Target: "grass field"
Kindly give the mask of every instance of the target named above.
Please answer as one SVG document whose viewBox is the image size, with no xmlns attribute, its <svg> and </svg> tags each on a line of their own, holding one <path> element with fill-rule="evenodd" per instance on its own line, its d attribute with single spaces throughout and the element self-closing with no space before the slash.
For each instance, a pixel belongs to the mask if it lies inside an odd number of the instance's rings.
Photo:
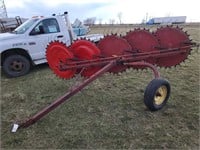
<svg viewBox="0 0 200 150">
<path fill-rule="evenodd" d="M 28 75 L 17 78 L 9 79 L 2 75 L 1 78 L 1 148 L 4 149 L 199 149 L 200 140 L 199 135 L 199 115 L 200 111 L 199 106 L 200 91 L 199 87 L 200 71 L 199 49 L 194 49 L 186 61 L 178 66 L 169 69 L 159 68 L 162 77 L 170 81 L 172 90 L 171 95 L 167 104 L 162 110 L 155 112 L 149 112 L 143 103 L 143 94 L 145 88 L 152 78 L 152 74 L 150 70 L 128 70 L 118 75 L 105 74 L 87 87 L 78 94 L 71 98 L 71 101 L 62 105 L 35 124 L 28 128 L 20 130 L 14 134 L 10 132 L 12 123 L 18 120 L 22 120 L 34 114 L 39 110 L 66 92 L 68 88 L 76 82 L 76 79 L 64 80 L 57 78 L 48 67 L 46 64 L 35 67 Z M 130 30 L 131 26 L 124 26 L 122 27 L 93 27 L 90 33 L 114 33 L 123 34 Z M 200 43 L 200 29 L 199 25 L 191 26 L 188 25 L 183 27 L 190 34 L 193 41 Z M 154 30 L 154 27 L 149 28 Z"/>
</svg>

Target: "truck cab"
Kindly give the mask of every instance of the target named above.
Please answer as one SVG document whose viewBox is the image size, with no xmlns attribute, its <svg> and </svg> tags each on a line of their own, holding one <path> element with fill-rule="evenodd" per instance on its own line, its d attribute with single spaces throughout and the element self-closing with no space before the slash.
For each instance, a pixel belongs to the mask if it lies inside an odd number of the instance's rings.
<svg viewBox="0 0 200 150">
<path fill-rule="evenodd" d="M 46 61 L 46 48 L 49 43 L 53 41 L 59 41 L 64 43 L 68 46 L 77 38 L 73 32 L 73 31 L 66 12 L 62 15 L 47 17 L 34 17 L 30 19 L 25 22 L 20 26 L 10 33 L 4 33 L 0 34 L 0 42 L 1 64 L 2 68 L 5 74 L 9 77 L 16 77 L 21 76 L 27 74 L 32 66 L 48 62 Z M 92 35 L 90 39 L 96 40 L 96 41 L 102 37 L 102 35 Z M 90 38 L 90 36 L 90 35 L 85 36 Z"/>
</svg>

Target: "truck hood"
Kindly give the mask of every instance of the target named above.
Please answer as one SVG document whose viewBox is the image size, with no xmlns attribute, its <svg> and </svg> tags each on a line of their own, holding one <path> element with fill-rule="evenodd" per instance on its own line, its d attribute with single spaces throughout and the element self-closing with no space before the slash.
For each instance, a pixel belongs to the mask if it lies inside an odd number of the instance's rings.
<svg viewBox="0 0 200 150">
<path fill-rule="evenodd" d="M 5 40 L 9 40 L 17 38 L 19 38 L 20 35 L 19 34 L 11 33 L 1 33 L 0 36 L 0 40 L 1 42 Z"/>
</svg>

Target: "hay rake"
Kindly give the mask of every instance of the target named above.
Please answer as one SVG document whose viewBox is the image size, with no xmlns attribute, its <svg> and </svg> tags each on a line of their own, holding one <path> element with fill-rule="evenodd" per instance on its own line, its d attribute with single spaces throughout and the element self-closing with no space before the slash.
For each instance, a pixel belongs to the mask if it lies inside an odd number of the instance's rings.
<svg viewBox="0 0 200 150">
<path fill-rule="evenodd" d="M 115 34 L 107 35 L 96 44 L 85 39 L 80 39 L 75 41 L 68 47 L 63 43 L 56 41 L 51 42 L 47 47 L 46 55 L 49 66 L 58 77 L 65 79 L 69 79 L 79 74 L 86 78 L 83 82 L 73 87 L 65 94 L 51 103 L 51 104 L 40 111 L 33 116 L 26 120 L 21 122 L 17 122 L 13 125 L 12 132 L 16 132 L 18 128 L 28 127 L 36 122 L 60 105 L 65 101 L 69 101 L 71 97 L 80 91 L 89 84 L 106 72 L 119 73 L 129 68 L 140 69 L 149 68 L 153 71 L 154 79 L 148 84 L 144 93 L 144 103 L 152 112 L 163 108 L 165 105 L 170 95 L 170 85 L 168 81 L 161 78 L 156 66 L 165 67 L 169 67 L 178 65 L 188 57 L 193 46 L 199 46 L 191 41 L 188 34 L 178 27 L 166 26 L 158 29 L 153 33 L 145 29 L 136 29 L 127 33 L 125 36 L 119 36 Z"/>
</svg>

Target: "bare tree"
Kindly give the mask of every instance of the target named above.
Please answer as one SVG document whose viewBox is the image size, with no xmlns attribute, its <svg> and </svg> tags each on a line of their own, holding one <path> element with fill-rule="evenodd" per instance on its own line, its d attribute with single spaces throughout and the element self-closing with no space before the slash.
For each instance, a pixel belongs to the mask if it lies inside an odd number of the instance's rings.
<svg viewBox="0 0 200 150">
<path fill-rule="evenodd" d="M 88 26 L 93 25 L 94 25 L 96 20 L 96 17 L 90 17 L 92 18 L 88 18 L 83 21 L 84 25 L 90 25 Z"/>
<path fill-rule="evenodd" d="M 110 18 L 109 23 L 113 25 L 115 23 L 115 19 L 111 19 Z"/>
<path fill-rule="evenodd" d="M 119 12 L 117 15 L 117 16 L 119 20 L 119 24 L 122 24 L 122 12 Z"/>
<path fill-rule="evenodd" d="M 99 23 L 101 26 L 102 22 L 102 18 L 99 18 Z"/>
</svg>

